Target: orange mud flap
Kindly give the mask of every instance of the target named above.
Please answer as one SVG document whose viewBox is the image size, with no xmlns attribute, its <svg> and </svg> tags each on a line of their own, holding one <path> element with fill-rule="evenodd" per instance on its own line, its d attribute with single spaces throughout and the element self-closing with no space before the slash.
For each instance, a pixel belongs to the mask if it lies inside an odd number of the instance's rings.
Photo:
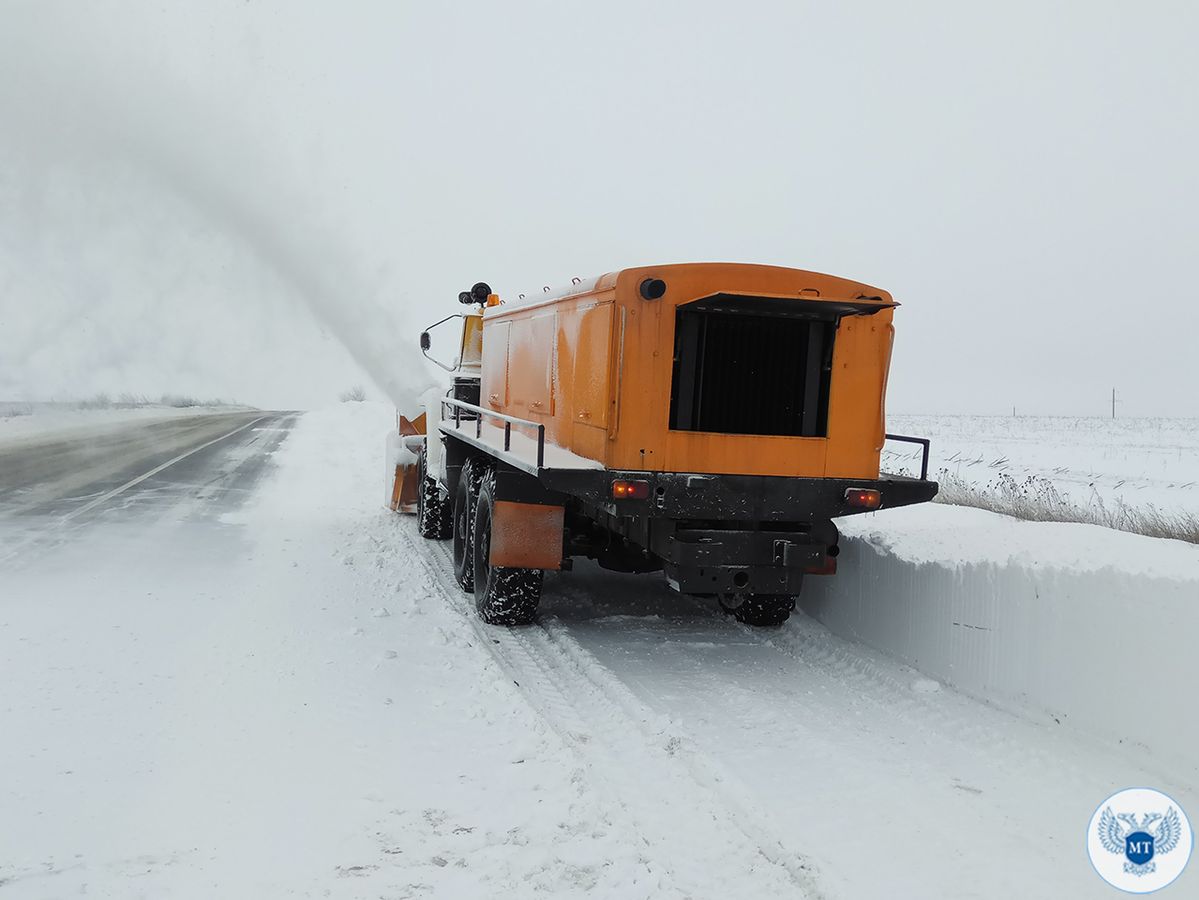
<svg viewBox="0 0 1199 900">
<path fill-rule="evenodd" d="M 403 462 L 398 460 L 410 458 L 419 451 L 419 442 L 408 439 L 426 434 L 426 417 L 423 413 L 413 421 L 397 413 L 397 431 L 388 435 L 388 458 L 393 461 L 394 470 L 391 475 L 391 486 L 388 503 L 392 511 L 407 514 L 415 514 L 417 510 L 417 497 L 419 489 L 419 467 L 417 461 Z"/>
<path fill-rule="evenodd" d="M 560 570 L 563 556 L 563 537 L 564 507 L 507 501 L 496 501 L 494 505 L 489 561 L 492 566 L 549 570 Z"/>
</svg>

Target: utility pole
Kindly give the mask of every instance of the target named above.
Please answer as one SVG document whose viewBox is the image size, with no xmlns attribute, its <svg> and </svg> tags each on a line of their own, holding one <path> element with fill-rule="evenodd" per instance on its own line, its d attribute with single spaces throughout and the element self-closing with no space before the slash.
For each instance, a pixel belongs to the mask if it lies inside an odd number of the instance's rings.
<svg viewBox="0 0 1199 900">
<path fill-rule="evenodd" d="M 1117 401 L 1116 394 L 1116 390 L 1113 386 L 1111 400 L 1112 419 L 1114 420 L 1116 417 L 1116 405 Z"/>
</svg>

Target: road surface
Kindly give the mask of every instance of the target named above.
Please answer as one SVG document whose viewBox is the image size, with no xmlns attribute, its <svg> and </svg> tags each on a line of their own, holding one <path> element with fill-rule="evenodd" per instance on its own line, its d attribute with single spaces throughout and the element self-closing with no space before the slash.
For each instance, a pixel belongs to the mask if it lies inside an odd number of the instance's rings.
<svg viewBox="0 0 1199 900">
<path fill-rule="evenodd" d="M 350 403 L 323 413 L 237 415 L 120 429 L 85 449 L 63 442 L 4 453 L 0 529 L 7 557 L 0 572 L 0 895 L 7 897 L 517 897 L 718 898 L 1099 897 L 1110 893 L 1086 859 L 1084 832 L 1097 804 L 1119 788 L 1146 783 L 1171 792 L 1187 809 L 1199 809 L 1195 787 L 1154 768 L 1132 747 L 1107 746 L 1060 723 L 1035 722 L 979 703 L 799 616 L 781 630 L 742 627 L 702 602 L 671 595 L 657 578 L 608 574 L 588 565 L 547 577 L 542 624 L 523 630 L 482 626 L 451 577 L 446 544 L 419 539 L 411 519 L 385 511 L 378 461 L 392 411 Z"/>
<path fill-rule="evenodd" d="M 239 411 L 88 428 L 0 443 L 0 560 L 13 569 L 36 561 L 38 549 L 72 540 L 87 528 L 149 522 L 164 517 L 205 519 L 237 507 L 263 475 L 272 453 L 295 421 L 295 414 Z"/>
</svg>

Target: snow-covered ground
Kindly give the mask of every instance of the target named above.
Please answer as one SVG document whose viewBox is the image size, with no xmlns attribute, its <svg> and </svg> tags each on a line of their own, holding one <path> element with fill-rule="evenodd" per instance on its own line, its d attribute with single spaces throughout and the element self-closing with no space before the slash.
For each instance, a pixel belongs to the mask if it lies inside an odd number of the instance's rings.
<svg viewBox="0 0 1199 900">
<path fill-rule="evenodd" d="M 807 612 L 844 637 L 865 642 L 979 698 L 1043 722 L 1069 725 L 1114 745 L 1135 746 L 1145 762 L 1199 781 L 1199 718 L 1181 714 L 1172 702 L 1145 702 L 1145 685 L 1139 678 L 1114 676 L 1114 662 L 1150 657 L 1155 676 L 1164 686 L 1199 681 L 1199 665 L 1193 654 L 1195 627 L 1199 622 L 1199 545 L 1134 535 L 1092 525 L 1030 522 L 977 509 L 928 504 L 840 520 L 842 554 L 836 579 L 810 579 L 800 603 Z"/>
<path fill-rule="evenodd" d="M 1031 475 L 1047 479 L 1072 500 L 1084 506 L 1097 496 L 1108 502 L 1119 498 L 1131 506 L 1153 505 L 1161 509 L 1199 512 L 1199 419 L 1005 416 L 959 416 L 889 415 L 888 432 L 929 437 L 931 444 L 930 475 L 935 478 L 943 470 L 967 483 L 983 488 L 1005 473 L 1021 481 Z M 883 467 L 890 471 L 919 471 L 919 447 L 889 442 L 884 452 Z"/>
<path fill-rule="evenodd" d="M 176 483 L 124 501 L 122 509 L 0 571 L 0 889 L 5 897 L 482 897 L 728 898 L 1082 897 L 1106 891 L 1086 859 L 1083 836 L 1094 806 L 1118 788 L 1145 783 L 1166 790 L 1193 815 L 1199 804 L 1193 770 L 1171 762 L 1187 748 L 1130 746 L 1012 703 L 1000 708 L 956 690 L 897 645 L 882 652 L 844 636 L 867 603 L 852 561 L 873 548 L 913 564 L 897 574 L 896 603 L 909 610 L 923 578 L 954 570 L 952 539 L 973 544 L 974 561 L 1019 566 L 1029 546 L 975 511 L 944 508 L 938 521 L 897 510 L 849 525 L 842 573 L 814 589 L 828 627 L 800 612 L 781 630 L 753 630 L 716 613 L 709 604 L 671 594 L 656 576 L 617 576 L 586 565 L 547 578 L 542 626 L 513 630 L 482 627 L 451 579 L 445 545 L 418 539 L 412 521 L 381 508 L 377 477 L 381 436 L 394 425 L 392 409 L 367 402 L 306 414 L 274 454 L 267 478 L 223 492 Z M 1165 710 L 1199 673 L 1148 631 L 1128 629 L 1107 603 L 1048 677 L 1065 678 L 1094 635 L 1127 634 L 1121 659 L 1149 667 Z M 1171 600 L 1172 629 L 1193 635 L 1199 611 Z M 1063 608 L 1050 592 L 1040 598 L 1054 620 L 1087 612 L 1079 597 Z M 1084 526 L 1046 525 L 1072 545 Z M 1177 557 L 1168 576 L 1184 584 L 1189 558 Z M 983 558 L 988 535 L 1013 549 Z M 50 527 L 13 518 L 0 530 Z M 1004 628 L 1036 627 L 1035 617 L 1015 617 Z M 1130 549 L 1148 538 L 1104 536 Z M 1141 606 L 1160 602 L 1150 578 Z M 876 583 L 878 610 L 893 585 Z M 211 485 L 211 469 L 196 469 L 196 482 Z M 1114 659 L 1111 678 L 1129 675 Z M 1187 872 L 1174 892 L 1192 889 Z"/>
</svg>

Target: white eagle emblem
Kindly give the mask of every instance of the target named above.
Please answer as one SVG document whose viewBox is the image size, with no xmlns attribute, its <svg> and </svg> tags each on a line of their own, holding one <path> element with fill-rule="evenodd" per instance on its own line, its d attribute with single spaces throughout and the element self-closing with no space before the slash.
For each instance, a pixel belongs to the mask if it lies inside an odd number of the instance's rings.
<svg viewBox="0 0 1199 900">
<path fill-rule="evenodd" d="M 1104 849 L 1114 854 L 1125 855 L 1124 872 L 1139 876 L 1156 871 L 1156 864 L 1151 861 L 1155 856 L 1169 853 L 1179 844 L 1182 828 L 1177 810 L 1171 806 L 1165 815 L 1158 813 L 1145 813 L 1139 822 L 1135 814 L 1127 813 L 1114 814 L 1109 806 L 1103 810 L 1098 827 L 1100 840 Z"/>
</svg>

